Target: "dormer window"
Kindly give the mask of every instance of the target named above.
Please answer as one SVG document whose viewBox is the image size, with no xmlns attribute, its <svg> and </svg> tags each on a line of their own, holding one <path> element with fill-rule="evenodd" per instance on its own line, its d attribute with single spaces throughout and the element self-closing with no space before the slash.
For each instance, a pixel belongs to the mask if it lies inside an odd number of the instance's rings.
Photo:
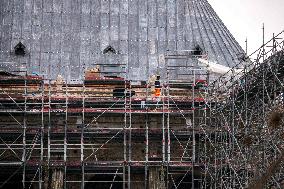
<svg viewBox="0 0 284 189">
<path fill-rule="evenodd" d="M 25 52 L 26 47 L 20 42 L 14 47 L 15 53 L 16 55 L 23 56 L 26 54 L 26 50 Z"/>
<path fill-rule="evenodd" d="M 198 56 L 202 55 L 203 53 L 203 52 L 202 48 L 198 45 L 194 47 L 193 51 L 193 55 Z"/>
<path fill-rule="evenodd" d="M 103 54 L 112 53 L 113 54 L 117 54 L 116 50 L 111 46 L 110 45 L 103 50 Z"/>
<path fill-rule="evenodd" d="M 239 53 L 241 54 L 237 54 L 238 60 L 241 61 L 245 62 L 249 60 L 248 56 L 244 53 Z"/>
</svg>

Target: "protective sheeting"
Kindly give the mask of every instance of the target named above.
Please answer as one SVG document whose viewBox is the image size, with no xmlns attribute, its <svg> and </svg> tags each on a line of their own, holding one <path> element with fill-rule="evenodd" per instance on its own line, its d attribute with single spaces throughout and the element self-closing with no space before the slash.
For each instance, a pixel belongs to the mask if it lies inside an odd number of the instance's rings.
<svg viewBox="0 0 284 189">
<path fill-rule="evenodd" d="M 244 69 L 233 69 L 229 67 L 219 64 L 218 63 L 209 61 L 205 59 L 199 58 L 198 61 L 204 65 L 208 66 L 206 67 L 209 72 L 215 74 L 221 74 L 219 75 L 234 73 L 236 74 L 241 72 Z"/>
</svg>

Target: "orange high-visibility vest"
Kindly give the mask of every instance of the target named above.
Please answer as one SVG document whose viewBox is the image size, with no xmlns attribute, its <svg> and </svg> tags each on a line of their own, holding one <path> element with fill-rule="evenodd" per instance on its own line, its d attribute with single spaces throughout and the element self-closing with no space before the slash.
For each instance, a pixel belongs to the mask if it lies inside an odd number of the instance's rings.
<svg viewBox="0 0 284 189">
<path fill-rule="evenodd" d="M 159 88 L 155 88 L 155 95 L 156 97 L 161 96 L 161 89 Z"/>
</svg>

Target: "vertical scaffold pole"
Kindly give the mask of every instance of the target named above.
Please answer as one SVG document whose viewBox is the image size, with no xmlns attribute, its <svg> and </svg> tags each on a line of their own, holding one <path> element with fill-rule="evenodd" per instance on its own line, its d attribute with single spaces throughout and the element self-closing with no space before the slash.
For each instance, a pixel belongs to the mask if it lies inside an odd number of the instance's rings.
<svg viewBox="0 0 284 189">
<path fill-rule="evenodd" d="M 48 137 L 47 141 L 48 139 L 48 144 L 47 149 L 48 147 L 47 158 L 47 162 L 48 166 L 47 177 L 49 177 L 50 167 L 50 158 L 51 158 L 50 154 L 51 148 L 50 150 L 51 140 L 51 135 L 50 137 L 51 133 L 50 134 L 51 130 L 51 82 L 49 78 L 48 80 Z"/>
<path fill-rule="evenodd" d="M 171 151 L 170 146 L 171 145 L 170 142 L 171 142 L 170 137 L 170 80 L 169 71 L 167 71 L 167 186 L 168 188 L 169 177 L 168 179 L 169 175 L 169 171 L 170 159 L 170 155 Z"/>
<path fill-rule="evenodd" d="M 193 76 L 192 93 L 192 107 L 193 113 L 192 111 L 193 115 L 192 113 L 193 116 L 192 121 L 192 174 L 191 172 L 192 180 L 192 188 L 195 188 L 194 183 L 195 177 L 194 179 L 194 174 L 195 158 L 195 153 L 196 149 L 195 151 L 196 146 L 195 135 L 195 80 L 196 82 L 195 70 L 193 70 Z"/>
<path fill-rule="evenodd" d="M 265 113 L 265 69 L 262 68 L 262 115 L 261 115 L 263 120 L 262 121 L 263 125 L 262 128 L 264 128 L 266 122 Z M 265 27 L 263 22 L 262 32 L 263 36 L 262 35 L 263 39 L 262 52 L 261 56 L 262 54 L 262 60 L 264 64 L 265 58 Z M 263 145 L 263 161 L 265 165 L 267 163 L 266 158 L 265 145 Z"/>
<path fill-rule="evenodd" d="M 67 172 L 67 135 L 68 119 L 68 86 L 66 81 L 65 83 L 65 116 L 64 133 L 64 182 L 63 180 L 64 184 L 64 189 L 68 188 L 67 187 L 66 182 L 67 184 L 67 174 L 66 176 Z"/>
<path fill-rule="evenodd" d="M 148 112 L 147 101 L 149 93 L 149 89 L 148 88 L 149 86 L 147 82 L 146 89 L 146 101 L 145 99 L 146 109 L 147 111 L 145 115 L 145 176 L 144 185 L 144 189 L 148 189 L 148 169 L 149 153 L 149 128 L 148 121 L 149 117 Z"/>
<path fill-rule="evenodd" d="M 26 162 L 27 164 L 26 159 L 26 135 L 27 119 L 27 70 L 25 73 L 25 82 L 24 80 L 25 85 L 24 94 L 25 98 L 24 103 L 24 111 L 23 128 L 23 152 L 22 156 L 23 168 L 22 183 L 23 189 L 25 189 L 26 175 Z"/>
<path fill-rule="evenodd" d="M 128 188 L 126 186 L 126 174 L 127 158 L 127 100 L 126 95 L 127 83 L 125 79 L 124 84 L 125 86 L 124 87 L 125 91 L 124 89 L 124 97 L 125 95 L 124 102 L 124 120 L 123 135 L 124 133 L 123 148 L 124 157 L 123 168 L 123 189 L 124 189 Z"/>
<path fill-rule="evenodd" d="M 40 152 L 40 162 L 39 179 L 39 189 L 43 188 L 42 187 L 43 179 L 42 180 L 43 171 L 43 167 L 45 167 L 43 160 L 44 161 L 43 157 L 44 155 L 44 80 L 41 80 L 40 84 L 41 92 L 41 107 L 42 105 L 41 110 L 41 128 L 40 149 L 41 149 Z"/>
<path fill-rule="evenodd" d="M 84 138 L 85 122 L 85 89 L 86 91 L 85 87 L 85 83 L 83 80 L 83 84 L 82 99 L 82 105 L 83 109 L 82 112 L 82 116 L 81 133 L 80 141 L 81 161 L 81 189 L 84 189 L 85 183 L 85 171 L 84 154 Z"/>
<path fill-rule="evenodd" d="M 162 88 L 162 97 L 163 101 L 161 102 L 163 102 L 162 111 L 162 157 L 163 167 L 166 161 L 165 158 L 165 94 L 166 92 L 164 86 Z"/>
<path fill-rule="evenodd" d="M 128 158 L 128 189 L 132 188 L 131 187 L 131 166 L 132 150 L 131 141 L 132 135 L 131 137 L 132 133 L 132 119 L 131 114 L 132 104 L 130 103 L 132 103 L 131 99 L 132 101 L 131 92 L 131 81 L 129 81 L 129 104 L 127 105 L 129 108 L 129 114 L 128 112 L 129 120 L 129 125 L 128 129 L 129 131 L 128 148 L 129 157 Z M 124 97 L 127 98 L 127 96 Z"/>
</svg>

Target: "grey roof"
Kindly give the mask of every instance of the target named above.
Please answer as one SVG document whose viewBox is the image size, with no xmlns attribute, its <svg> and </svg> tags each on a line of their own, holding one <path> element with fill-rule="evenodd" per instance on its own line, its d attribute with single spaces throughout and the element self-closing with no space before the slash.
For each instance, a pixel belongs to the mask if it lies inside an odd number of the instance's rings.
<svg viewBox="0 0 284 189">
<path fill-rule="evenodd" d="M 43 74 L 48 78 L 56 78 L 59 73 L 69 80 L 75 79 L 82 80 L 85 69 L 93 67 L 97 64 L 128 64 L 128 77 L 134 79 L 146 79 L 150 75 L 156 72 L 161 56 L 168 50 L 191 50 L 197 45 L 207 52 L 210 59 L 224 65 L 231 66 L 237 62 L 238 55 L 244 52 L 206 0 L 27 0 L 23 1 L 9 0 L 0 0 L 0 30 L 1 34 L 0 45 L 0 69 L 14 70 L 21 65 L 27 65 L 29 73 Z M 15 56 L 14 47 L 21 41 L 26 47 L 26 56 Z M 110 46 L 115 53 L 111 52 L 104 53 L 105 48 Z"/>
</svg>

